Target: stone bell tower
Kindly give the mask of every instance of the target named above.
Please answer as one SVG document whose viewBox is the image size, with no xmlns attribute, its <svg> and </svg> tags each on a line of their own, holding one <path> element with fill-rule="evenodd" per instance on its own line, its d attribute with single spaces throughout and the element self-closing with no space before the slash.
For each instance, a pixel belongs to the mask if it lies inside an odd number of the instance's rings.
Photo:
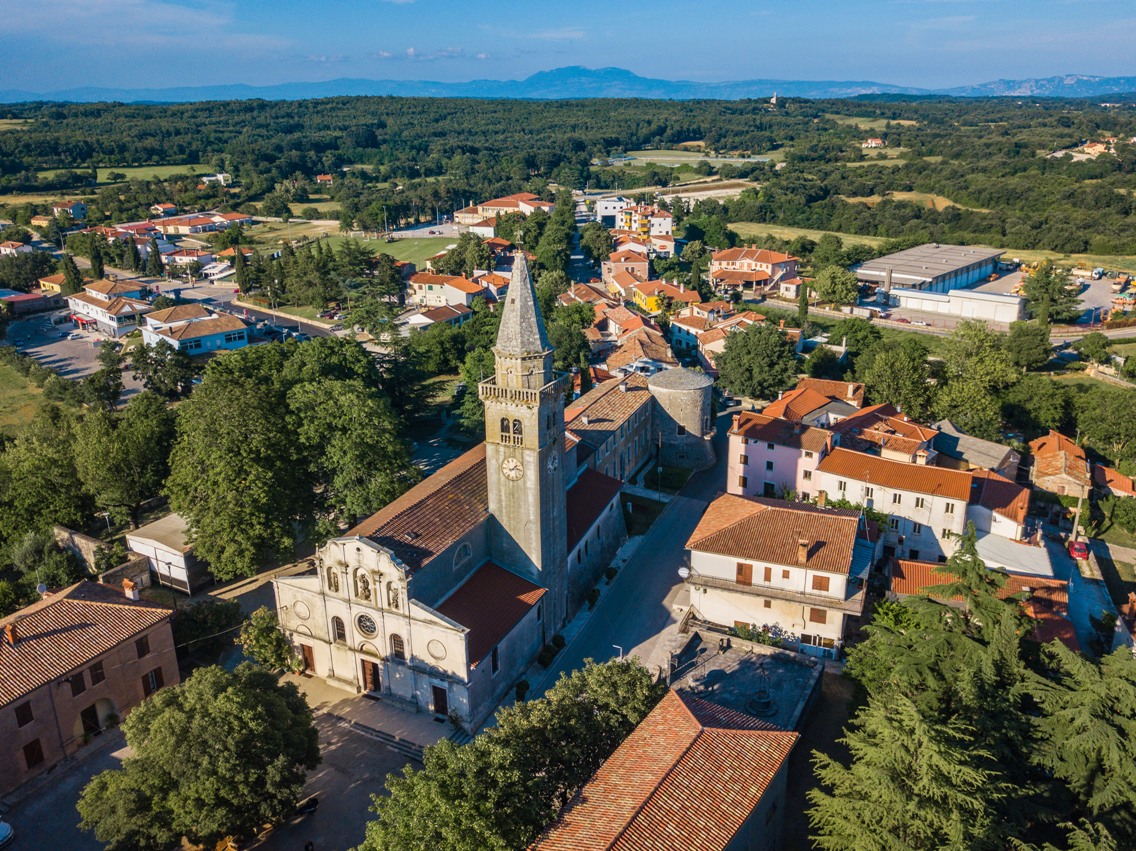
<svg viewBox="0 0 1136 851">
<path fill-rule="evenodd" d="M 564 462 L 564 399 L 567 377 L 553 372 L 553 353 L 537 303 L 525 255 L 519 251 L 515 256 L 510 284 L 503 309 L 495 351 L 495 376 L 478 385 L 485 412 L 486 453 L 492 558 L 550 590 L 545 599 L 545 615 L 552 630 L 560 628 L 566 616 L 567 570 Z"/>
</svg>

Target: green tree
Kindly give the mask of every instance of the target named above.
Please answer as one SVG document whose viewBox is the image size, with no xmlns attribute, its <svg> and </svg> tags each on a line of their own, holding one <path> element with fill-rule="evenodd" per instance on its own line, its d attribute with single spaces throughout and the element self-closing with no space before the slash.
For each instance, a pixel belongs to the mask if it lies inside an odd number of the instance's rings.
<svg viewBox="0 0 1136 851">
<path fill-rule="evenodd" d="M 813 806 L 809 813 L 817 846 L 832 851 L 903 849 L 911 851 L 1002 849 L 1008 837 L 996 806 L 1016 791 L 981 763 L 985 754 L 976 743 L 976 730 L 959 717 L 940 723 L 926 719 L 911 700 L 901 694 L 874 698 L 857 714 L 841 742 L 851 751 L 851 765 L 845 766 L 831 756 L 814 751 L 814 762 L 821 787 L 806 793 Z"/>
<path fill-rule="evenodd" d="M 1077 427 L 1086 443 L 1108 456 L 1118 461 L 1131 458 L 1136 450 L 1136 417 L 1117 413 L 1136 410 L 1136 390 L 1102 385 L 1096 386 L 1076 397 L 1075 406 Z"/>
<path fill-rule="evenodd" d="M 167 400 L 174 400 L 189 392 L 197 372 L 191 357 L 180 348 L 176 349 L 163 339 L 153 345 L 136 345 L 131 354 L 131 363 L 133 378 L 142 382 L 144 387 Z"/>
<path fill-rule="evenodd" d="M 985 322 L 974 320 L 964 320 L 958 324 L 944 342 L 941 352 L 947 382 L 962 380 L 988 391 L 995 391 L 1013 384 L 1020 376 L 1009 353 L 1003 344 L 1003 336 L 990 330 Z"/>
<path fill-rule="evenodd" d="M 138 247 L 133 238 L 128 238 L 123 241 L 123 264 L 125 268 L 133 272 L 141 271 L 143 263 Z"/>
<path fill-rule="evenodd" d="M 61 287 L 61 294 L 65 296 L 77 294 L 82 288 L 83 284 L 83 278 L 76 264 L 72 255 L 65 253 L 59 261 L 60 269 L 64 276 L 64 281 Z"/>
<path fill-rule="evenodd" d="M 859 284 L 855 273 L 838 266 L 827 266 L 817 273 L 813 286 L 820 301 L 838 304 L 855 304 L 859 294 Z"/>
<path fill-rule="evenodd" d="M 1068 270 L 1059 268 L 1048 260 L 1042 262 L 1037 269 L 1023 278 L 1023 291 L 1034 318 L 1042 325 L 1047 325 L 1052 322 L 1069 322 L 1080 316 L 1079 295 L 1069 288 L 1070 278 Z"/>
<path fill-rule="evenodd" d="M 95 280 L 99 280 L 105 277 L 104 255 L 103 250 L 97 241 L 92 240 L 90 244 L 90 267 L 92 275 Z"/>
<path fill-rule="evenodd" d="M 1002 394 L 1003 415 L 1010 423 L 1031 435 L 1039 434 L 1051 429 L 1060 430 L 1070 416 L 1070 390 L 1064 385 L 1040 374 L 1027 374 Z"/>
<path fill-rule="evenodd" d="M 1091 333 L 1073 343 L 1073 349 L 1084 358 L 1096 364 L 1108 364 L 1111 360 L 1111 353 L 1112 341 L 1105 334 L 1098 332 Z"/>
<path fill-rule="evenodd" d="M 489 347 L 479 347 L 470 351 L 462 365 L 461 372 L 462 380 L 466 384 L 467 390 L 458 409 L 458 414 L 464 428 L 473 434 L 484 435 L 484 409 L 478 393 L 478 386 L 481 381 L 494 376 L 495 372 L 495 356 Z"/>
<path fill-rule="evenodd" d="M 580 244 L 584 253 L 592 264 L 597 264 L 606 259 L 613 252 L 613 241 L 610 231 L 599 222 L 587 222 L 580 230 Z"/>
<path fill-rule="evenodd" d="M 164 276 L 165 268 L 156 238 L 151 238 L 147 247 L 147 253 L 145 265 L 145 274 L 150 277 L 160 278 Z"/>
<path fill-rule="evenodd" d="M 265 560 L 290 554 L 294 543 L 294 524 L 308 515 L 306 472 L 284 411 L 283 400 L 277 390 L 254 379 L 212 375 L 207 371 L 205 380 L 179 409 L 176 440 L 170 459 L 170 475 L 165 486 L 171 508 L 185 516 L 199 555 L 209 562 L 214 575 L 223 580 L 254 573 Z"/>
<path fill-rule="evenodd" d="M 967 378 L 955 378 L 935 393 L 933 408 L 935 417 L 939 419 L 949 419 L 963 432 L 983 439 L 995 441 L 1001 439 L 1001 421 L 1002 411 L 998 397 L 978 380 Z"/>
<path fill-rule="evenodd" d="M 278 823 L 292 813 L 303 788 L 307 772 L 320 764 L 318 738 L 310 708 L 294 684 L 281 684 L 270 672 L 246 663 L 230 673 L 218 667 L 200 668 L 183 683 L 160 690 L 128 715 L 122 726 L 133 754 L 125 759 L 121 769 L 104 771 L 84 787 L 78 805 L 82 828 L 91 831 L 110 851 L 131 851 L 173 846 L 183 836 L 193 843 L 213 845 L 226 837 L 251 838 L 264 824 Z"/>
<path fill-rule="evenodd" d="M 1045 646 L 1052 675 L 1038 692 L 1038 699 L 1044 711 L 1037 721 L 1042 742 L 1036 753 L 1037 762 L 1066 783 L 1080 805 L 1117 836 L 1131 836 L 1136 824 L 1136 662 L 1129 648 L 1123 647 L 1095 662 L 1055 642 Z"/>
<path fill-rule="evenodd" d="M 247 293 L 250 288 L 250 276 L 247 262 L 244 255 L 243 251 L 238 247 L 235 252 L 233 260 L 234 280 L 241 294 Z"/>
<path fill-rule="evenodd" d="M 120 415 L 99 409 L 92 411 L 76 427 L 75 464 L 85 490 L 93 495 L 96 506 L 109 512 L 118 521 L 129 520 L 132 528 L 137 527 L 139 512 L 144 502 L 159 495 L 168 472 L 168 459 L 174 436 L 174 415 L 160 398 L 151 392 L 143 392 L 132 398 Z"/>
<path fill-rule="evenodd" d="M 1021 321 L 1011 323 L 1008 337 L 1005 341 L 1005 347 L 1013 363 L 1024 372 L 1037 369 L 1043 366 L 1050 360 L 1052 353 L 1048 326 L 1035 320 L 1026 322 Z"/>
<path fill-rule="evenodd" d="M 818 346 L 805 358 L 804 369 L 805 373 L 810 377 L 828 379 L 840 379 L 843 374 L 843 367 L 838 355 L 831 349 L 826 346 Z"/>
<path fill-rule="evenodd" d="M 925 420 L 930 412 L 932 392 L 926 346 L 915 337 L 905 337 L 898 341 L 884 340 L 864 353 L 857 362 L 857 376 L 865 385 L 869 398 L 873 404 L 890 403 L 917 420 Z"/>
<path fill-rule="evenodd" d="M 286 671 L 297 672 L 302 670 L 303 663 L 283 633 L 280 631 L 276 612 L 262 605 L 252 612 L 241 626 L 237 642 L 242 648 L 245 654 L 261 666 L 271 671 Z"/>
<path fill-rule="evenodd" d="M 781 391 L 793 385 L 797 378 L 797 361 L 793 347 L 783 332 L 773 325 L 758 323 L 727 337 L 724 350 L 718 357 L 717 366 L 721 382 L 733 392 L 750 398 L 773 399 Z"/>
<path fill-rule="evenodd" d="M 100 345 L 97 357 L 100 368 L 83 380 L 83 391 L 85 398 L 89 403 L 111 409 L 117 406 L 124 389 L 122 373 L 124 358 L 113 340 L 104 340 Z"/>
<path fill-rule="evenodd" d="M 829 340 L 842 345 L 847 348 L 850 365 L 854 368 L 860 356 L 871 348 L 883 338 L 880 330 L 868 320 L 858 317 L 850 317 L 839 321 L 829 329 Z"/>
<path fill-rule="evenodd" d="M 369 823 L 360 851 L 431 851 L 438 848 L 465 851 L 527 847 L 580 787 L 656 704 L 662 693 L 650 674 L 635 661 L 614 660 L 598 665 L 589 659 L 584 668 L 564 676 L 540 699 L 519 703 L 498 713 L 498 724 L 460 748 L 447 740 L 427 749 L 423 769 L 387 778 L 389 797 L 373 796 L 373 807 L 378 819 Z"/>
</svg>

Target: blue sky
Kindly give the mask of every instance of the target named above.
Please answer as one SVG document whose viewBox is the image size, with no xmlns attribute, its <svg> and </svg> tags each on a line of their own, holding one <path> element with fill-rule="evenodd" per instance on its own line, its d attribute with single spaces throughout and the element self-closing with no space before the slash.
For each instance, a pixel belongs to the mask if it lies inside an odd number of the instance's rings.
<svg viewBox="0 0 1136 851">
<path fill-rule="evenodd" d="M 232 83 L 265 84 L 350 77 L 435 80 L 512 79 L 564 65 L 619 66 L 645 76 L 708 81 L 752 78 L 866 80 L 926 87 L 958 85 L 996 79 L 1064 74 L 1136 75 L 1136 5 L 1130 0 L 676 0 L 576 0 L 572 2 L 419 0 L 13 0 L 0 14 L 0 87 L 45 90 L 91 85 L 146 87 Z"/>
</svg>

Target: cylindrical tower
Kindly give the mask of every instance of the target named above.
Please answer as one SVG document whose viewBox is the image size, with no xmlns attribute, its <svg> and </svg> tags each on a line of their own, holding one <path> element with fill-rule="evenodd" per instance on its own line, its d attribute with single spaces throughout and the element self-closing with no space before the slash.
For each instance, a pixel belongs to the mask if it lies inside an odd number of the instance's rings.
<svg viewBox="0 0 1136 851">
<path fill-rule="evenodd" d="M 688 369 L 674 368 L 657 373 L 648 379 L 648 389 L 657 402 L 654 418 L 653 444 L 659 449 L 661 463 L 698 470 L 713 466 L 715 458 L 712 440 L 715 425 L 711 416 L 711 399 L 713 380 L 704 373 Z"/>
</svg>

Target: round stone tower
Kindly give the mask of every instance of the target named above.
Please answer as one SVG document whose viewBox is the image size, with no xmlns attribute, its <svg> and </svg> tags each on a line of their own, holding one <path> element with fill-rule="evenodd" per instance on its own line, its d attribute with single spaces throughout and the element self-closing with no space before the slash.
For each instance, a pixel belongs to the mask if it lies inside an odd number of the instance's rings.
<svg viewBox="0 0 1136 851">
<path fill-rule="evenodd" d="M 648 379 L 648 389 L 656 401 L 652 441 L 659 450 L 661 464 L 700 470 L 714 465 L 715 457 L 712 441 L 715 426 L 711 416 L 711 399 L 713 380 L 704 373 L 682 368 L 673 368 L 656 373 Z"/>
</svg>

